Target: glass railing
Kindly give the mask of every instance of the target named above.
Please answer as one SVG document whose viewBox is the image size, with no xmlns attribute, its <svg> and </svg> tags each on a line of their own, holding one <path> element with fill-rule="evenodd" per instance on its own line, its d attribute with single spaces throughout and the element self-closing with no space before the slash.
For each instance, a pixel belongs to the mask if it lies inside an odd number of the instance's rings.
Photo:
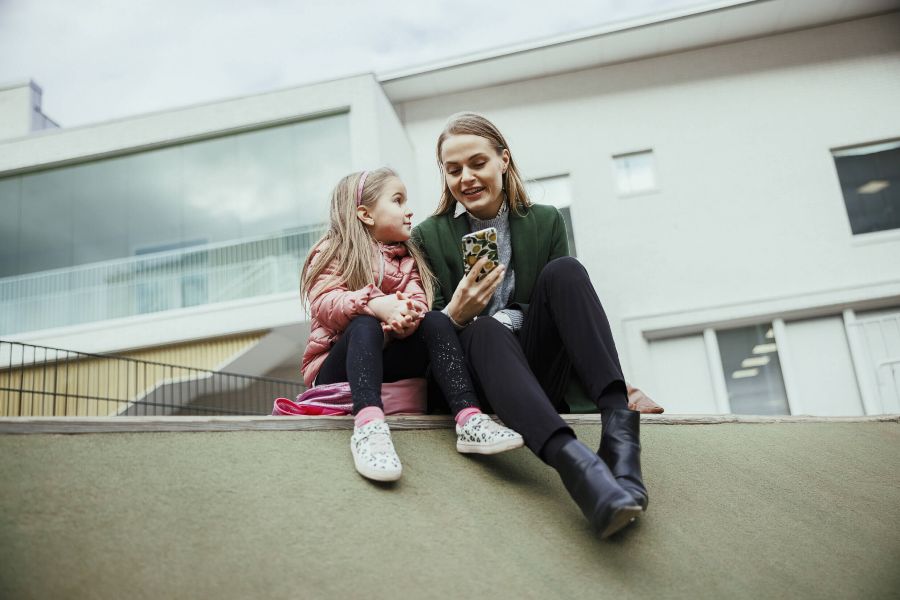
<svg viewBox="0 0 900 600">
<path fill-rule="evenodd" d="M 237 242 L 209 245 L 0 279 L 0 334 L 4 335 L 80 324 L 268 295 L 299 290 L 299 269 L 307 253 L 324 231 L 325 225 L 315 225 L 280 235 L 241 240 Z"/>
</svg>

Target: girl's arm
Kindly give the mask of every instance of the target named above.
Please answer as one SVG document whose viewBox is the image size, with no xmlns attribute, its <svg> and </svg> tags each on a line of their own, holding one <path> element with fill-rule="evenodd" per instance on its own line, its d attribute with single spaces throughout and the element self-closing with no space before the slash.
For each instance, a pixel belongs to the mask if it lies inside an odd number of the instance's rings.
<svg viewBox="0 0 900 600">
<path fill-rule="evenodd" d="M 324 325 L 337 331 L 343 331 L 356 316 L 363 315 L 377 316 L 369 306 L 370 300 L 386 295 L 372 283 L 356 291 L 349 290 L 345 285 L 334 284 L 324 289 L 316 292 L 310 300 L 310 315 Z M 320 277 L 311 286 L 312 290 L 318 290 L 329 278 L 333 278 L 336 274 L 330 269 L 326 269 Z"/>
<path fill-rule="evenodd" d="M 425 292 L 418 269 L 414 269 L 410 272 L 410 277 L 402 292 L 405 296 L 413 302 L 419 312 L 423 314 L 429 310 L 426 292 Z"/>
</svg>

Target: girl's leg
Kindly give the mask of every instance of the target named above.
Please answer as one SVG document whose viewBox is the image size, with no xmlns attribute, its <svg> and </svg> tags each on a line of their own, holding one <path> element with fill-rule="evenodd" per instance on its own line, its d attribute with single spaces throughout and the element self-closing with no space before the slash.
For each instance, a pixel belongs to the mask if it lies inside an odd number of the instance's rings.
<svg viewBox="0 0 900 600">
<path fill-rule="evenodd" d="M 456 332 L 447 316 L 437 311 L 431 311 L 426 314 L 413 335 L 389 345 L 385 353 L 385 381 L 424 375 L 426 363 L 422 360 L 430 361 L 433 374 L 456 419 L 457 451 L 464 453 L 494 454 L 521 447 L 523 442 L 522 436 L 511 429 L 499 425 L 481 411 Z"/>
<path fill-rule="evenodd" d="M 355 467 L 360 474 L 370 479 L 381 481 L 395 481 L 402 476 L 402 466 L 392 443 L 389 427 L 385 421 L 381 399 L 383 333 L 380 322 L 374 316 L 359 316 L 352 320 L 342 336 L 330 351 L 317 376 L 317 383 L 323 384 L 347 381 L 350 385 L 353 401 L 353 414 L 357 417 L 350 444 Z"/>
<path fill-rule="evenodd" d="M 337 383 L 345 381 L 349 383 L 353 400 L 353 415 L 369 406 L 383 409 L 381 398 L 381 388 L 383 368 L 383 333 L 380 322 L 375 317 L 364 315 L 353 319 L 336 344 L 332 347 L 317 376 L 317 384 Z"/>
<path fill-rule="evenodd" d="M 384 381 L 392 381 L 412 377 L 422 377 L 430 361 L 432 373 L 442 392 L 454 416 L 463 410 L 470 408 L 480 408 L 475 390 L 468 372 L 460 343 L 455 330 L 447 317 L 438 311 L 429 311 L 425 315 L 414 334 L 402 340 L 395 340 L 385 350 L 385 364 Z"/>
</svg>

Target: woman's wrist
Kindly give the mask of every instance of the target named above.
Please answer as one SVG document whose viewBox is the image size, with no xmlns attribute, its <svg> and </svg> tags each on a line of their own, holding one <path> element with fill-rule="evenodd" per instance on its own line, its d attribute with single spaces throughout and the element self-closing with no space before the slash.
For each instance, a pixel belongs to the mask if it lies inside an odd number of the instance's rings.
<svg viewBox="0 0 900 600">
<path fill-rule="evenodd" d="M 464 329 L 469 323 L 472 319 L 463 319 L 457 315 L 454 309 L 452 301 L 445 309 L 443 312 L 447 315 L 453 326 L 458 330 Z"/>
</svg>

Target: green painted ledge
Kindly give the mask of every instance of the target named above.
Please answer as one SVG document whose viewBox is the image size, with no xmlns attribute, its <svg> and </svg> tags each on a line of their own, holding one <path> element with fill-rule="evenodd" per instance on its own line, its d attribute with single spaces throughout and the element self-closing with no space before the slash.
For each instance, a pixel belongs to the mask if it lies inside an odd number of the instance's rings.
<svg viewBox="0 0 900 600">
<path fill-rule="evenodd" d="M 659 416 L 643 418 L 644 471 L 651 498 L 649 511 L 635 525 L 606 541 L 596 540 L 553 472 L 524 449 L 489 458 L 457 455 L 447 417 L 393 418 L 396 445 L 404 464 L 404 477 L 396 484 L 373 484 L 354 473 L 348 446 L 349 419 L 310 419 L 225 417 L 194 420 L 193 435 L 159 429 L 187 426 L 187 419 L 2 419 L 0 429 L 32 435 L 0 435 L 0 598 L 818 598 L 897 598 L 900 581 L 900 422 L 897 416 L 863 419 L 769 419 Z M 139 430 L 77 435 L 39 432 L 41 426 L 83 432 L 111 421 L 141 426 Z M 571 417 L 579 437 L 594 447 L 600 439 L 596 416 Z"/>
</svg>

